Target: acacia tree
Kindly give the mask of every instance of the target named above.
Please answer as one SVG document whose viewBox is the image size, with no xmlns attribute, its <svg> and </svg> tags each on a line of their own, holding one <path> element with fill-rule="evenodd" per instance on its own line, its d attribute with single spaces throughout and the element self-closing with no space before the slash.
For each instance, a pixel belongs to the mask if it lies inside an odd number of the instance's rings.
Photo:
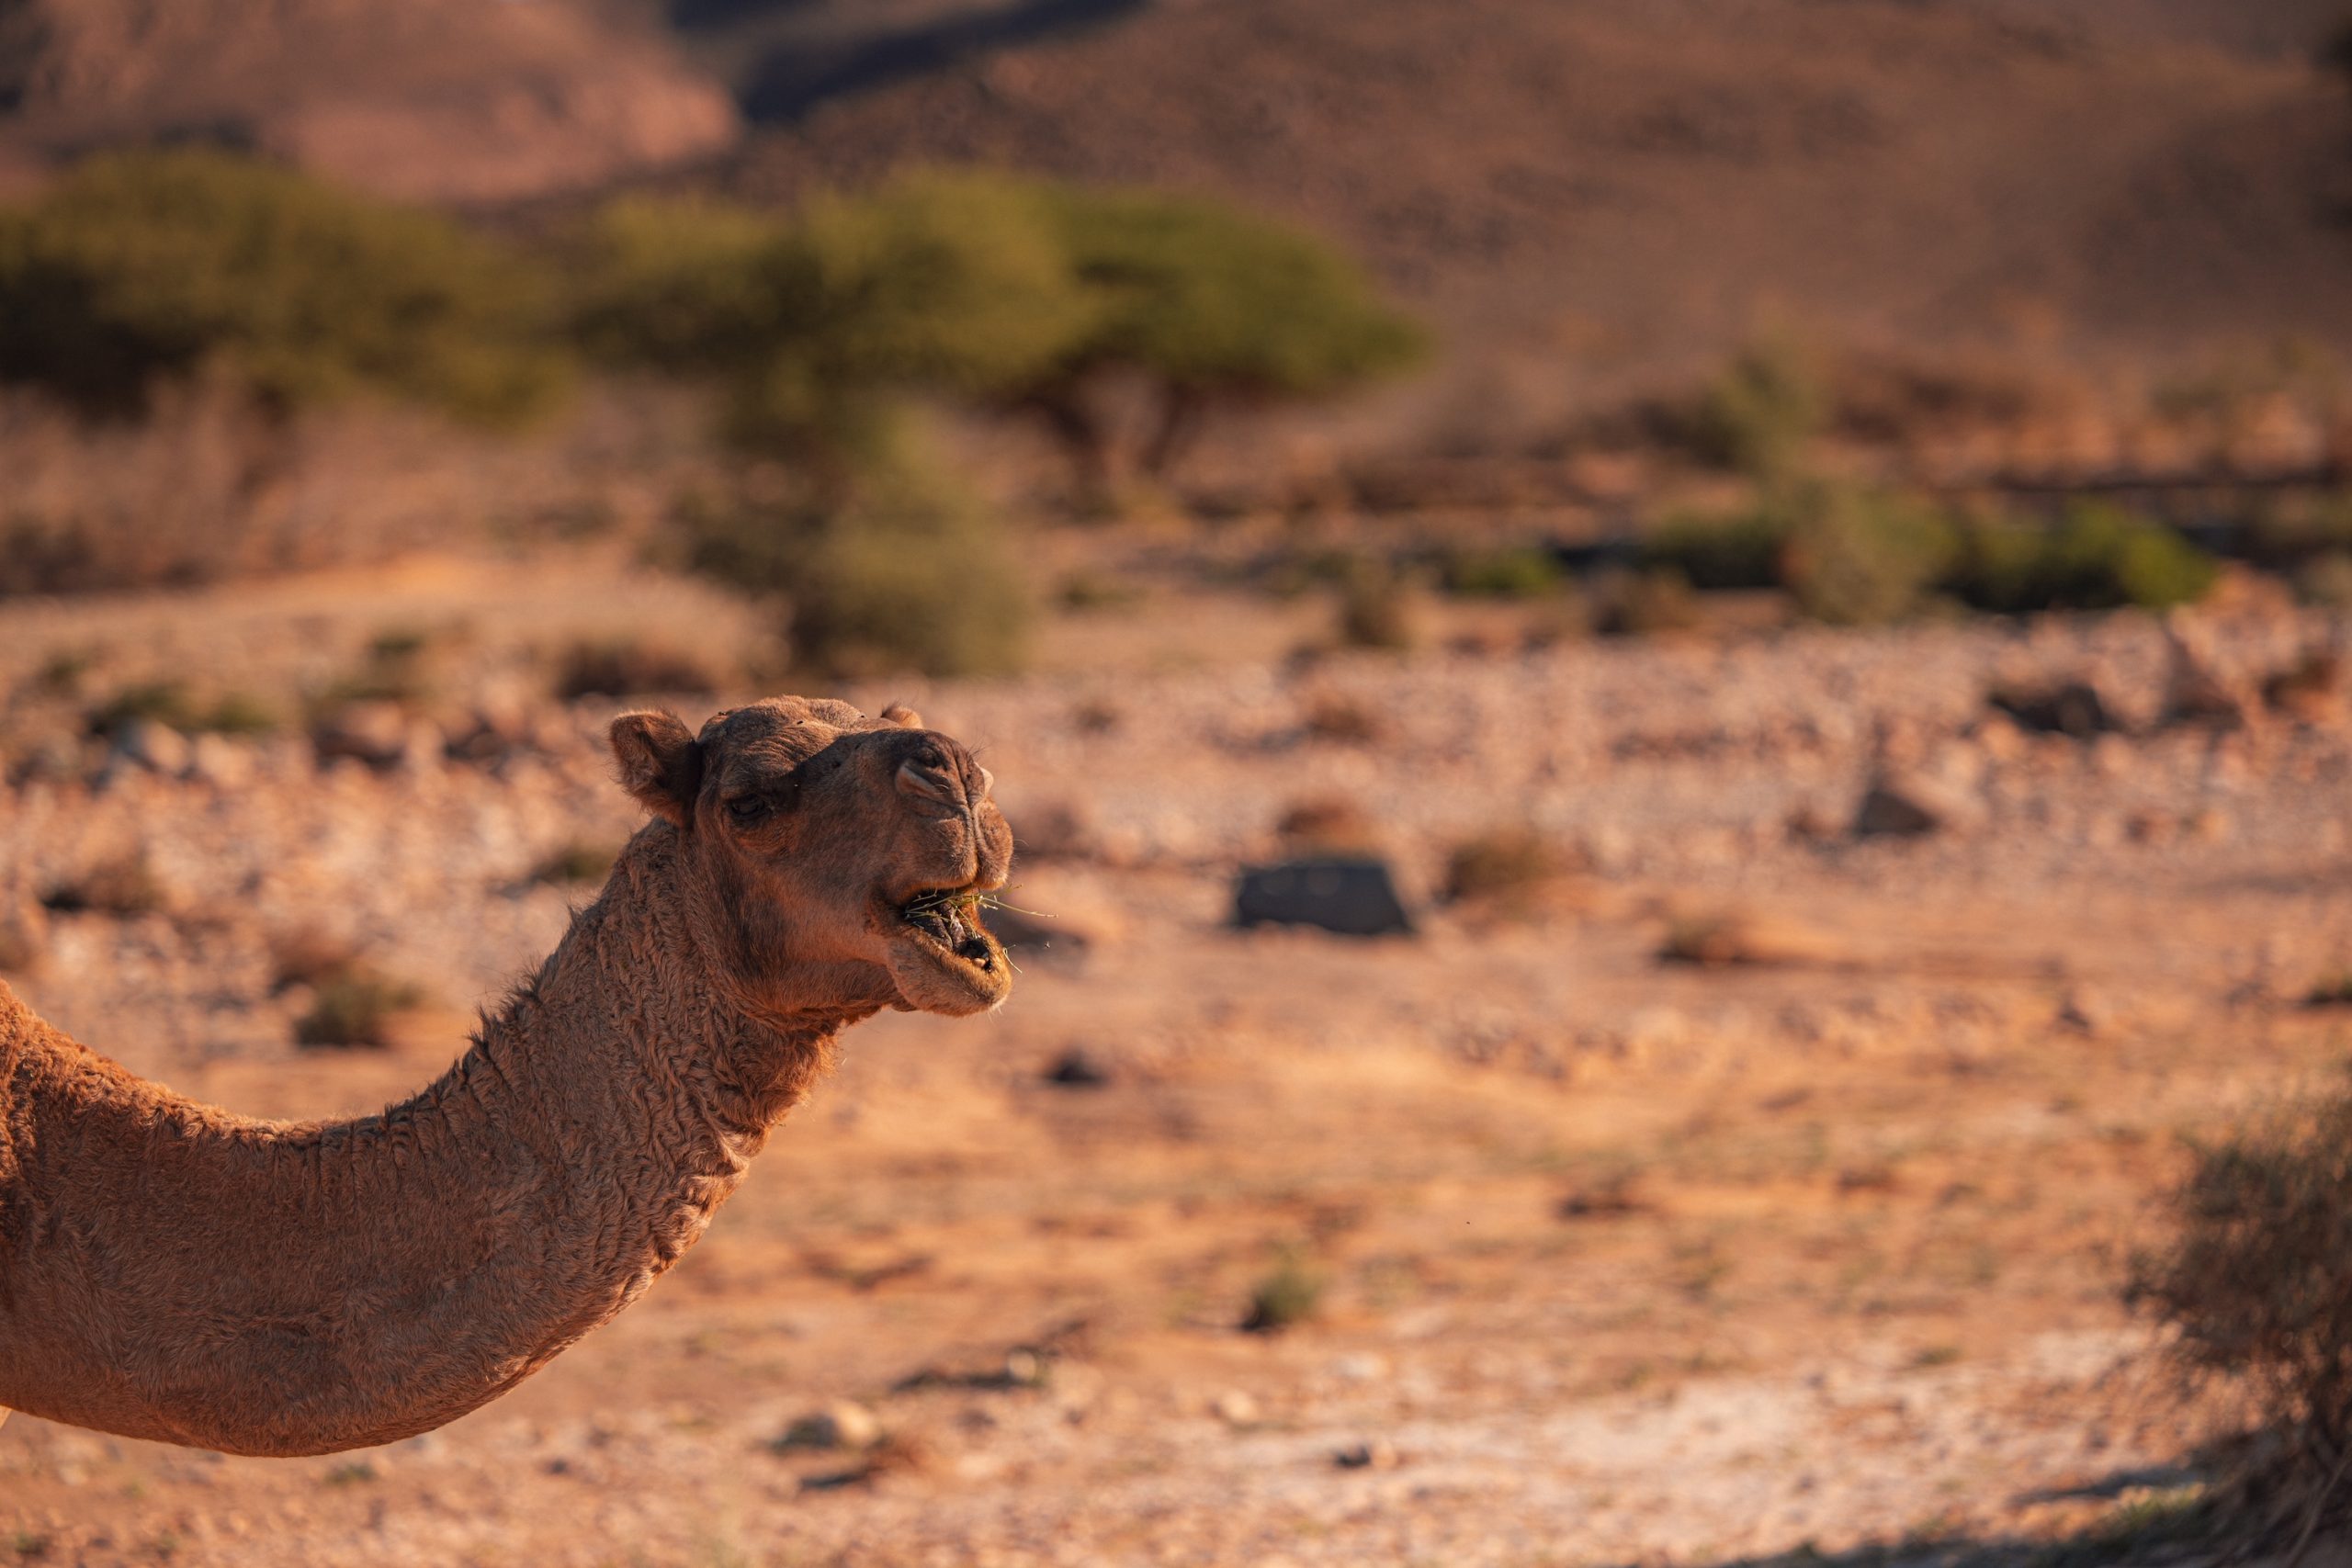
<svg viewBox="0 0 2352 1568">
<path fill-rule="evenodd" d="M 1384 300 L 1358 267 L 1332 246 L 1300 230 L 1199 197 L 1149 191 L 1109 191 L 1058 186 L 1042 191 L 1073 272 L 1092 301 L 1088 324 L 1041 373 L 1021 383 L 1012 400 L 1043 417 L 1069 450 L 1083 485 L 1100 496 L 1129 468 L 1160 479 L 1217 410 L 1331 395 L 1410 367 L 1426 355 L 1426 341 L 1415 322 Z M 1103 380 L 1121 372 L 1142 379 L 1158 406 L 1137 449 L 1123 452 L 1099 397 Z"/>
</svg>

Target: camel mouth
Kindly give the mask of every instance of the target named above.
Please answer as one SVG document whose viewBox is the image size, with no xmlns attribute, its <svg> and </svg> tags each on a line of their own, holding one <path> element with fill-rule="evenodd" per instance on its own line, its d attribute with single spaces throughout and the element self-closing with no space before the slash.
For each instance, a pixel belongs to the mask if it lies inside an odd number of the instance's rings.
<svg viewBox="0 0 2352 1568">
<path fill-rule="evenodd" d="M 980 913 L 984 896 L 977 885 L 922 890 L 897 908 L 899 923 L 956 957 L 988 972 L 1002 964 L 1002 952 L 987 931 Z"/>
<path fill-rule="evenodd" d="M 981 915 L 987 895 L 976 882 L 952 886 L 922 888 L 900 901 L 884 900 L 895 939 L 890 967 L 907 1004 L 923 1010 L 956 1014 L 985 1010 L 1002 1001 L 1011 990 L 1011 964 L 1001 946 L 987 930 Z"/>
</svg>

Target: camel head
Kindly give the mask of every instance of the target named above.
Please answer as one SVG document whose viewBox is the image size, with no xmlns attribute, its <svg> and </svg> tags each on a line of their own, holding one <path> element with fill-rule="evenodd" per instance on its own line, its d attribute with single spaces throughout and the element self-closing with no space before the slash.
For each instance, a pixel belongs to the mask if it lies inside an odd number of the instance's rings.
<svg viewBox="0 0 2352 1568">
<path fill-rule="evenodd" d="M 1012 833 L 989 794 L 992 779 L 964 746 L 897 706 L 874 720 L 839 701 L 776 697 L 716 715 L 695 735 L 669 713 L 632 712 L 615 720 L 610 736 L 626 788 L 680 834 L 688 894 L 718 933 L 726 980 L 764 1008 L 789 1012 L 886 1006 L 963 1016 L 993 1008 L 1010 993 L 1012 970 L 1003 950 L 981 925 L 972 896 L 1003 886 L 1011 865 Z"/>
</svg>

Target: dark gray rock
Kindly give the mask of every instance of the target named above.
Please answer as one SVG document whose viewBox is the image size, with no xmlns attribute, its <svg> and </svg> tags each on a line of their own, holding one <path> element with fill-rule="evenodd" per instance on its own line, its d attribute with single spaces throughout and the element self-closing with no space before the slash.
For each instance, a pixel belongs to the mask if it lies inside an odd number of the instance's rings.
<svg viewBox="0 0 2352 1568">
<path fill-rule="evenodd" d="M 1244 869 L 1235 895 L 1235 923 L 1245 928 L 1264 924 L 1306 924 L 1341 934 L 1366 936 L 1412 932 L 1412 924 L 1396 893 L 1389 869 L 1384 861 L 1364 857 L 1317 857 Z"/>
</svg>

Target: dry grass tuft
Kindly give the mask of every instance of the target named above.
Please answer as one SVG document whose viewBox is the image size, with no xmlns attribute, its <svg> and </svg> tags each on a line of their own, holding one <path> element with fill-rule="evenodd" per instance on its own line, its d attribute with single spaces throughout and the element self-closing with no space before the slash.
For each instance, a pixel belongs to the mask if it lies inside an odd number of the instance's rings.
<svg viewBox="0 0 2352 1568">
<path fill-rule="evenodd" d="M 2342 1485 L 2352 1464 L 2352 1089 L 2202 1150 L 2176 1199 L 2180 1232 L 2166 1247 L 2135 1259 L 2128 1295 L 2175 1327 L 2177 1356 L 2192 1371 L 2238 1380 L 2252 1390 L 2270 1419 L 2269 1434 L 2244 1450 L 2222 1503 L 2233 1515 L 2233 1538 L 2250 1549 L 2290 1544 L 2352 1517 L 2352 1494 Z"/>
<path fill-rule="evenodd" d="M 554 695 L 566 703 L 590 697 L 620 698 L 656 694 L 707 696 L 718 689 L 720 681 L 702 659 L 686 651 L 631 638 L 574 644 L 559 660 L 553 680 Z"/>
<path fill-rule="evenodd" d="M 1326 1282 L 1294 1252 L 1285 1252 L 1267 1274 L 1253 1286 L 1250 1309 L 1240 1325 L 1244 1331 L 1263 1334 L 1275 1333 L 1313 1319 L 1319 1311 Z"/>
<path fill-rule="evenodd" d="M 1456 843 L 1448 855 L 1443 886 L 1446 897 L 1453 902 L 1489 901 L 1503 904 L 1525 902 L 1540 891 L 1556 884 L 1577 869 L 1576 858 L 1555 840 L 1529 826 L 1511 826 L 1488 830 Z"/>
<path fill-rule="evenodd" d="M 133 852 L 97 863 L 77 875 L 53 886 L 40 900 L 46 908 L 62 913 L 96 913 L 130 917 L 163 911 L 169 904 L 168 895 L 143 852 Z"/>
<path fill-rule="evenodd" d="M 1381 828 L 1357 798 L 1346 795 L 1318 795 L 1297 800 L 1285 808 L 1275 825 L 1286 852 L 1294 857 L 1312 855 L 1357 855 L 1376 853 L 1383 848 Z"/>
<path fill-rule="evenodd" d="M 530 882 L 559 885 L 601 884 L 608 875 L 619 851 L 609 843 L 571 840 L 558 847 L 534 867 L 529 877 Z"/>
<path fill-rule="evenodd" d="M 418 1006 L 424 998 L 421 988 L 365 965 L 356 964 L 319 981 L 310 1009 L 294 1023 L 296 1043 L 309 1047 L 345 1048 L 385 1048 L 393 1043 L 389 1026 L 394 1015 Z"/>
</svg>

